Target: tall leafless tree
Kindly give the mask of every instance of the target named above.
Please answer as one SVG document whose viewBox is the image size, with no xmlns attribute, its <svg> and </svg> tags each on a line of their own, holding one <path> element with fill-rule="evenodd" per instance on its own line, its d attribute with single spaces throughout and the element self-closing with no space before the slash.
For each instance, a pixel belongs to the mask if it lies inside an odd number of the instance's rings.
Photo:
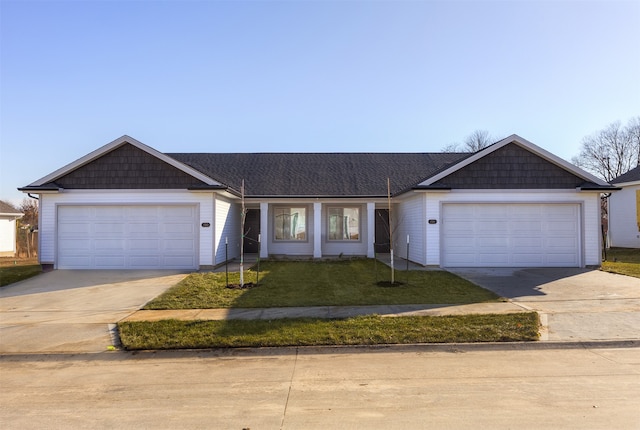
<svg viewBox="0 0 640 430">
<path fill-rule="evenodd" d="M 607 181 L 611 180 L 635 167 L 640 161 L 640 115 L 629 120 L 624 127 L 619 120 L 610 124 L 603 129 L 583 138 L 579 155 L 572 158 L 574 164 L 594 174 Z"/>
<path fill-rule="evenodd" d="M 448 145 L 442 149 L 442 152 L 476 152 L 490 145 L 496 141 L 486 130 L 476 130 L 466 137 L 462 143 L 455 143 Z"/>
<path fill-rule="evenodd" d="M 32 227 L 37 228 L 38 224 L 38 203 L 36 200 L 24 198 L 19 207 L 19 211 L 24 214 L 21 220 L 21 225 L 28 225 Z"/>
</svg>

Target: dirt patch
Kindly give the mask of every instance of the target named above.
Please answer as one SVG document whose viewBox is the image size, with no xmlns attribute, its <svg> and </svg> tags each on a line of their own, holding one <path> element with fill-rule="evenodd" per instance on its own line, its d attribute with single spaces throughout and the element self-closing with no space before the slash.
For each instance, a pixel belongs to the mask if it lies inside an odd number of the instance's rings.
<svg viewBox="0 0 640 430">
<path fill-rule="evenodd" d="M 248 282 L 250 283 L 244 283 L 244 285 L 236 284 L 230 284 L 225 287 L 229 289 L 243 290 L 255 288 L 259 286 L 260 285 L 252 282 Z"/>
<path fill-rule="evenodd" d="M 403 283 L 405 282 L 398 281 L 394 281 L 396 282 L 392 283 L 389 281 L 378 281 L 376 284 L 380 287 L 399 287 L 405 284 Z"/>
</svg>

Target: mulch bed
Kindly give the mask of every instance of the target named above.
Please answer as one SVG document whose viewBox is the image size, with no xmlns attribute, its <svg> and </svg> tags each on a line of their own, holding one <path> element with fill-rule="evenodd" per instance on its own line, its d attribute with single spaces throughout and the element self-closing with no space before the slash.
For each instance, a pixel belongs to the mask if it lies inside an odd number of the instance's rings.
<svg viewBox="0 0 640 430">
<path fill-rule="evenodd" d="M 244 283 L 244 285 L 236 284 L 230 284 L 225 287 L 229 289 L 242 290 L 251 289 L 259 286 L 260 285 L 252 282 L 248 282 L 250 283 Z"/>
</svg>

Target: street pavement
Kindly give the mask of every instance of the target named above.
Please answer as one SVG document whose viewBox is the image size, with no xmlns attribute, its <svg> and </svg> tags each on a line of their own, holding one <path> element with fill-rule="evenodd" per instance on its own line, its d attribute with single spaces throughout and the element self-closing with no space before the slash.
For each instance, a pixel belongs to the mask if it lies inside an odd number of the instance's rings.
<svg viewBox="0 0 640 430">
<path fill-rule="evenodd" d="M 640 348 L 552 348 L 548 349 L 531 350 L 513 345 L 507 350 L 490 345 L 351 348 L 288 348 L 233 350 L 41 355 L 0 355 L 0 426 L 4 429 L 251 429 L 442 429 L 640 429 Z"/>
</svg>

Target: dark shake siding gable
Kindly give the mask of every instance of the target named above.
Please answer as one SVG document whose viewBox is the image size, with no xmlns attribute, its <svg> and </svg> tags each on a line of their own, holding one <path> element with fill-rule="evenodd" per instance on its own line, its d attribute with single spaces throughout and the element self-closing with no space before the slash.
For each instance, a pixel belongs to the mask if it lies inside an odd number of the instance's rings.
<svg viewBox="0 0 640 430">
<path fill-rule="evenodd" d="M 585 180 L 566 170 L 515 144 L 511 143 L 493 152 L 436 182 L 431 186 L 436 188 L 469 189 L 573 189 L 585 184 Z"/>
<path fill-rule="evenodd" d="M 186 189 L 186 188 L 206 185 L 205 183 L 148 153 L 130 144 L 125 144 L 88 163 L 56 179 L 55 183 L 60 187 L 66 189 Z"/>
</svg>

